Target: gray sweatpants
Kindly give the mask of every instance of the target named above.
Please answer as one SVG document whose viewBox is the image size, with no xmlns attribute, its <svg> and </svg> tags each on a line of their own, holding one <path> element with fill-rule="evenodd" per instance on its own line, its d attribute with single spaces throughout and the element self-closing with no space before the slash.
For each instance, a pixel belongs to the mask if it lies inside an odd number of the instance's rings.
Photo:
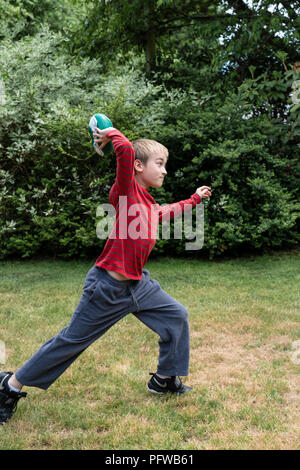
<svg viewBox="0 0 300 470">
<path fill-rule="evenodd" d="M 88 271 L 84 285 L 82 296 L 68 326 L 64 328 L 54 337 L 48 341 L 16 372 L 16 379 L 24 385 L 47 389 L 73 362 L 87 347 L 102 335 L 119 320 L 131 312 L 141 321 L 159 335 L 159 352 L 157 372 L 163 375 L 177 375 L 184 376 L 188 375 L 189 351 L 189 334 L 188 313 L 185 307 L 161 289 L 160 284 L 155 280 L 150 279 L 150 274 L 148 270 L 143 270 L 143 276 L 141 280 L 120 281 L 116 280 L 101 268 L 94 266 Z"/>
</svg>

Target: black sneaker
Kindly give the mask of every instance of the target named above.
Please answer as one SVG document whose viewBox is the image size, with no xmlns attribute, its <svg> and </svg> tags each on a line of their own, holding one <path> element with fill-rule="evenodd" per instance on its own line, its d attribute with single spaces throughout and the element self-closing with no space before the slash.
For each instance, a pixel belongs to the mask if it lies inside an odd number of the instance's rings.
<svg viewBox="0 0 300 470">
<path fill-rule="evenodd" d="M 183 385 L 179 377 L 173 376 L 170 378 L 163 378 L 159 377 L 156 373 L 150 373 L 152 376 L 147 385 L 147 388 L 150 392 L 158 394 L 164 394 L 169 392 L 173 393 L 182 394 L 192 390 L 192 388 L 187 386 Z"/>
<path fill-rule="evenodd" d="M 11 418 L 12 414 L 16 411 L 18 400 L 23 397 L 26 397 L 27 393 L 23 392 L 15 392 L 10 390 L 7 383 L 9 379 L 13 374 L 12 372 L 0 372 L 0 424 L 7 422 Z"/>
</svg>

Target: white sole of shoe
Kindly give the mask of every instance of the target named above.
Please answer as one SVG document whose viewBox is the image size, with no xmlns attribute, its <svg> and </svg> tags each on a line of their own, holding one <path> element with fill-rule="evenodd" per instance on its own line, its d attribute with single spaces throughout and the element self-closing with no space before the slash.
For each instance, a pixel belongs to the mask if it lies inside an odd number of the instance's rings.
<svg viewBox="0 0 300 470">
<path fill-rule="evenodd" d="M 149 388 L 148 383 L 147 386 L 148 391 L 150 391 L 152 393 L 163 395 L 167 393 L 168 392 L 160 392 Z"/>
</svg>

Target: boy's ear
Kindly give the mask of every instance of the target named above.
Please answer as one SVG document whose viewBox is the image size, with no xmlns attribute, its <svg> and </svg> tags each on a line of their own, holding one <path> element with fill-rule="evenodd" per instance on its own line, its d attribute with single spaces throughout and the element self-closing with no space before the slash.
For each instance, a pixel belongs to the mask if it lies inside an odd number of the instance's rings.
<svg viewBox="0 0 300 470">
<path fill-rule="evenodd" d="M 141 173 L 143 170 L 143 166 L 142 162 L 139 159 L 135 159 L 134 162 L 134 170 L 139 173 Z"/>
</svg>

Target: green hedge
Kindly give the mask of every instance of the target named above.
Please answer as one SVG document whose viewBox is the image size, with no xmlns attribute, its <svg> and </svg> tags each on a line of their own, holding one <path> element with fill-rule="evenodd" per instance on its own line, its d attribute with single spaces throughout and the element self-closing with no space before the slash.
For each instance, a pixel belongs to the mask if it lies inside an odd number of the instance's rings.
<svg viewBox="0 0 300 470">
<path fill-rule="evenodd" d="M 7 40 L 0 43 L 0 75 L 5 93 L 0 102 L 0 260 L 10 257 L 28 258 L 38 255 L 51 255 L 67 259 L 73 257 L 97 257 L 105 243 L 96 236 L 96 209 L 99 204 L 108 201 L 108 193 L 115 177 L 115 160 L 113 156 L 101 158 L 92 151 L 87 132 L 89 117 L 95 112 L 104 112 L 129 139 L 144 137 L 157 139 L 169 148 L 168 178 L 163 189 L 151 191 L 161 205 L 189 197 L 201 185 L 211 185 L 214 190 L 212 199 L 205 202 L 205 241 L 203 249 L 192 255 L 213 257 L 225 253 L 238 253 L 245 249 L 261 249 L 294 245 L 299 242 L 297 223 L 299 219 L 299 204 L 297 198 L 296 154 L 293 140 L 287 138 L 288 129 L 295 123 L 271 119 L 269 108 L 260 113 L 261 87 L 265 86 L 266 80 L 244 83 L 239 89 L 209 94 L 192 91 L 166 90 L 163 86 L 149 83 L 137 67 L 117 67 L 105 77 L 99 60 L 84 59 L 80 62 L 63 51 L 64 37 L 44 30 L 36 36 L 15 42 Z M 185 253 L 185 240 L 158 240 L 153 253 L 180 254 Z M 284 100 L 287 96 L 292 77 L 279 77 L 277 86 L 284 84 Z"/>
</svg>

